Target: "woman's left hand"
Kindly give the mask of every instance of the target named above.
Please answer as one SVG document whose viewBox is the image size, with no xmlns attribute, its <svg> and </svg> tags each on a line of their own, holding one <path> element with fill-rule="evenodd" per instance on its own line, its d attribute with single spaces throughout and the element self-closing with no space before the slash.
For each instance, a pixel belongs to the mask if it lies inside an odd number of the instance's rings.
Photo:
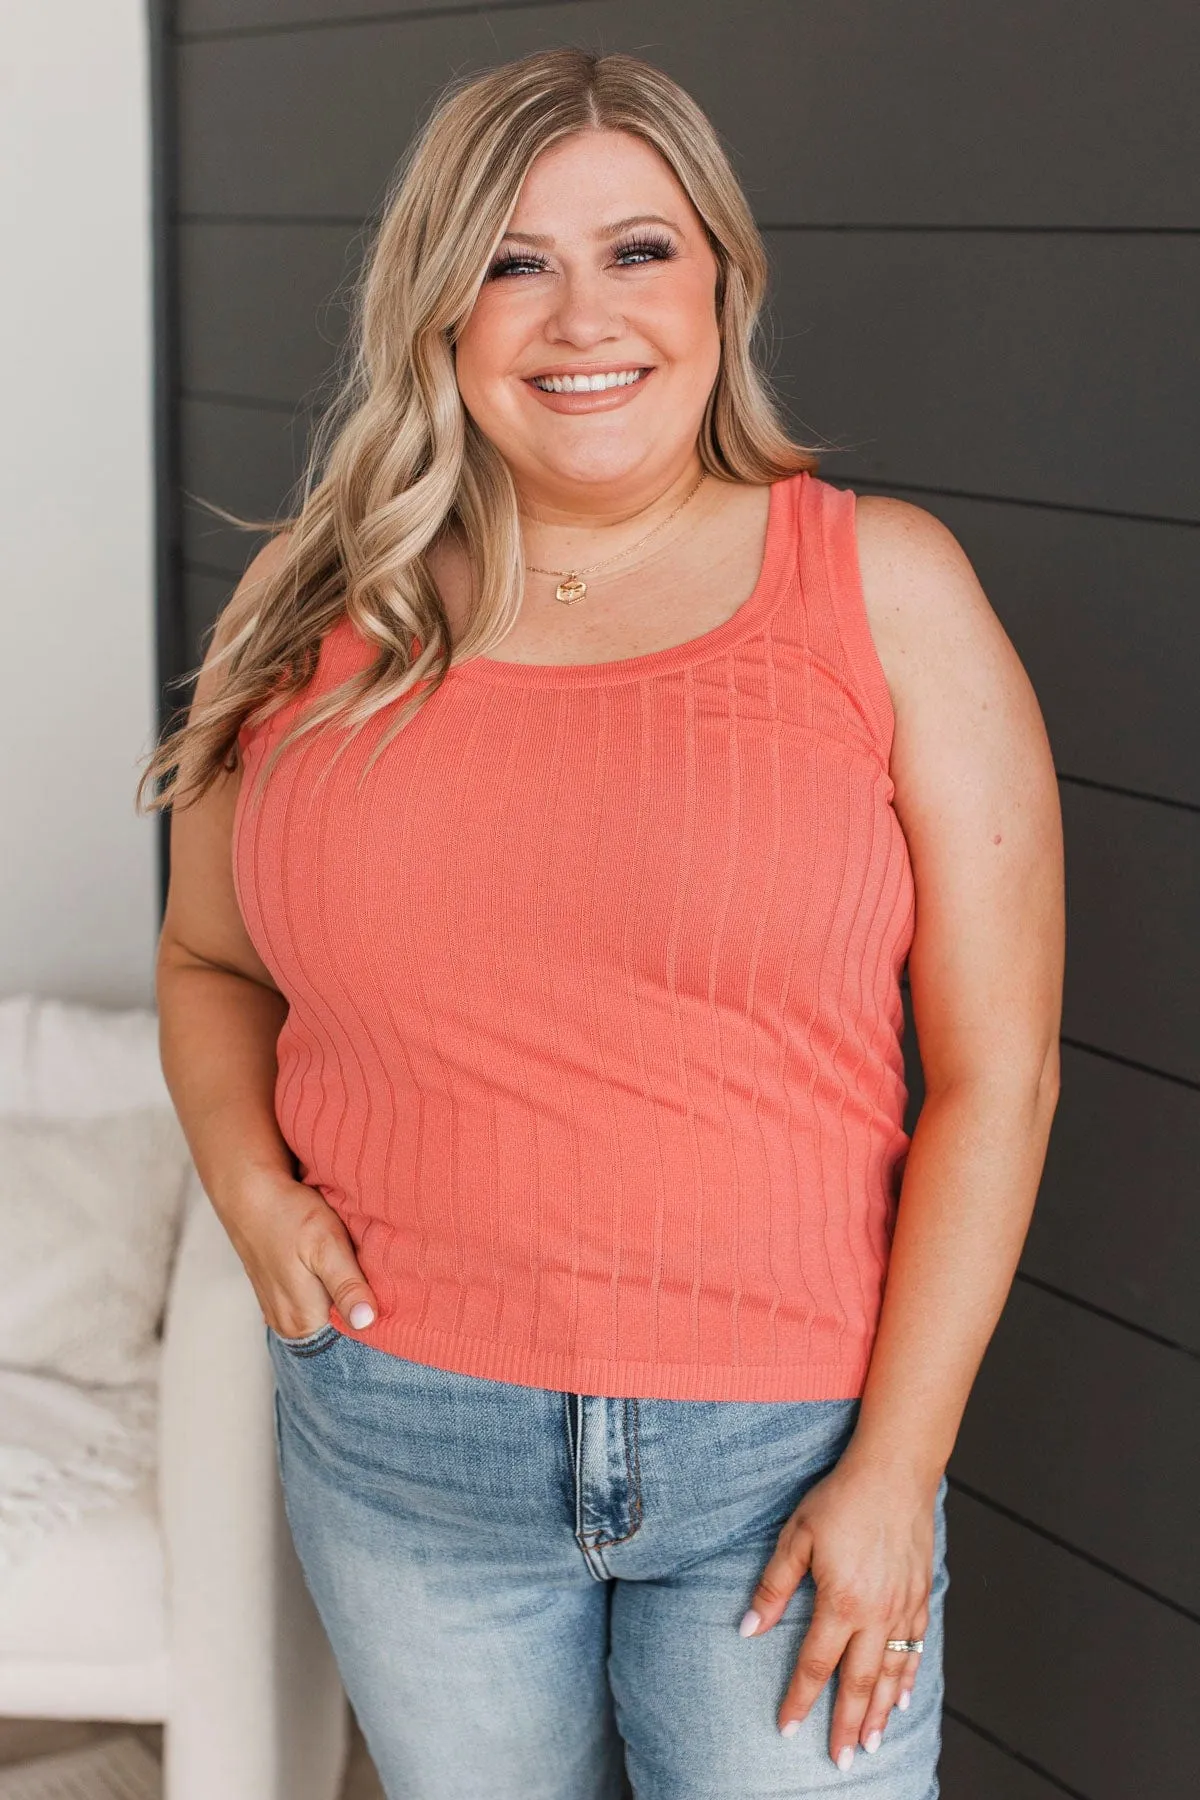
<svg viewBox="0 0 1200 1800">
<path fill-rule="evenodd" d="M 740 1627 L 743 1636 L 760 1636 L 776 1624 L 806 1572 L 811 1571 L 817 1590 L 813 1618 L 799 1651 L 794 1675 L 777 1717 L 783 1735 L 793 1735 L 841 1661 L 829 1753 L 842 1770 L 850 1768 L 857 1746 L 876 1751 L 894 1704 L 913 1689 L 921 1653 L 885 1650 L 888 1639 L 921 1639 L 927 1629 L 933 1576 L 936 1488 L 912 1474 L 859 1460 L 848 1450 L 830 1473 L 808 1490 L 783 1528 Z"/>
</svg>

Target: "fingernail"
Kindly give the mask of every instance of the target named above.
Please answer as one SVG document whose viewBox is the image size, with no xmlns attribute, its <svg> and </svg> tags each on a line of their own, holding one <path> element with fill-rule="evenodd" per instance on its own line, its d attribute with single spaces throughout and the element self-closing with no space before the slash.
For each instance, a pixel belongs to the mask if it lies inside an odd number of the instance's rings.
<svg viewBox="0 0 1200 1800">
<path fill-rule="evenodd" d="M 785 1737 L 792 1737 L 799 1731 L 801 1721 L 794 1718 L 788 1720 L 781 1728 L 781 1735 Z"/>
<path fill-rule="evenodd" d="M 900 1710 L 907 1710 L 910 1704 L 911 1698 L 911 1691 L 905 1688 L 900 1695 L 897 1704 Z"/>
<path fill-rule="evenodd" d="M 846 1744 L 839 1752 L 836 1759 L 838 1768 L 844 1772 L 849 1770 L 853 1764 L 854 1754 L 854 1747 Z"/>
<path fill-rule="evenodd" d="M 864 1747 L 867 1752 L 873 1754 L 878 1750 L 881 1742 L 881 1731 L 878 1729 L 873 1729 L 870 1733 L 865 1741 Z"/>
<path fill-rule="evenodd" d="M 752 1636 L 761 1623 L 761 1616 L 755 1609 L 751 1608 L 744 1615 L 739 1626 L 739 1634 L 744 1637 Z"/>
<path fill-rule="evenodd" d="M 370 1305 L 364 1302 L 360 1302 L 353 1306 L 349 1315 L 349 1322 L 357 1329 L 362 1329 L 374 1322 L 375 1314 Z"/>
</svg>

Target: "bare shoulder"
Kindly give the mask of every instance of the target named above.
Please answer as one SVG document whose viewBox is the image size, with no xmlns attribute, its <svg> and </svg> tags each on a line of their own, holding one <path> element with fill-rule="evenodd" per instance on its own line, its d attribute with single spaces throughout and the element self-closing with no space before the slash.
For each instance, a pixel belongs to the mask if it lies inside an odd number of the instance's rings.
<svg viewBox="0 0 1200 1800">
<path fill-rule="evenodd" d="M 913 690 L 941 671 L 942 678 L 955 669 L 964 676 L 983 663 L 1015 660 L 1015 653 L 963 547 L 950 529 L 927 509 L 891 496 L 859 495 L 856 501 L 856 534 L 863 599 L 875 644 L 898 711 L 912 698 Z"/>
<path fill-rule="evenodd" d="M 952 756 L 983 736 L 997 750 L 997 738 L 1045 738 L 1042 716 L 1028 676 L 962 545 L 948 527 L 924 508 L 887 496 L 859 496 L 856 503 L 857 543 L 864 607 L 896 713 L 898 755 L 910 744 Z"/>
<path fill-rule="evenodd" d="M 254 606 L 255 591 L 263 580 L 273 577 L 282 562 L 290 539 L 290 531 L 283 530 L 264 543 L 251 559 L 217 620 L 193 694 L 193 702 L 205 703 L 219 687 L 218 672 L 211 667 L 212 659 L 241 627 Z"/>
<path fill-rule="evenodd" d="M 214 665 L 214 659 L 241 626 L 247 614 L 252 608 L 254 591 L 263 580 L 273 576 L 282 561 L 291 533 L 285 529 L 269 539 L 251 559 L 216 622 L 193 692 L 192 707 L 206 704 L 219 690 L 224 677 L 221 669 Z"/>
<path fill-rule="evenodd" d="M 856 503 L 858 552 L 863 595 L 868 621 L 892 697 L 896 721 L 891 760 L 896 806 L 918 861 L 928 872 L 943 856 L 960 857 L 978 841 L 1024 847 L 1029 854 L 1045 855 L 1057 832 L 1057 784 L 1046 727 L 1029 676 L 982 587 L 968 555 L 949 528 L 925 509 L 891 497 L 860 496 Z"/>
<path fill-rule="evenodd" d="M 158 955 L 161 961 L 212 966 L 241 974 L 272 989 L 277 985 L 248 935 L 236 894 L 231 859 L 234 820 L 243 771 L 239 755 L 236 768 L 221 771 L 203 795 L 186 806 L 170 808 L 168 893 L 160 934 Z M 277 568 L 288 540 L 286 531 L 270 539 L 252 559 L 218 620 L 194 688 L 192 707 L 205 704 L 220 691 L 225 670 L 213 660 L 254 611 L 254 589 Z"/>
<path fill-rule="evenodd" d="M 895 809 L 908 844 L 918 897 L 909 975 L 927 1095 L 961 1080 L 1041 1079 L 1054 1059 L 1061 1005 L 1064 926 L 1063 844 L 1056 773 L 1041 710 L 1027 673 L 955 535 L 929 512 L 904 500 L 862 496 L 856 502 L 859 563 L 867 618 L 893 699 L 895 724 L 890 763 Z"/>
</svg>

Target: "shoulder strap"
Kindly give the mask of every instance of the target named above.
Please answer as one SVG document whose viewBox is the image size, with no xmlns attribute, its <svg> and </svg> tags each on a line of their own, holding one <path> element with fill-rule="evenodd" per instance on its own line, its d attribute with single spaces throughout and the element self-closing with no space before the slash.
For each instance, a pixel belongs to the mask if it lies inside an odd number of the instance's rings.
<svg viewBox="0 0 1200 1800">
<path fill-rule="evenodd" d="M 870 627 L 863 592 L 857 544 L 855 491 L 810 475 L 803 480 L 799 503 L 801 511 L 800 550 L 805 593 L 820 597 L 826 658 L 839 664 L 858 709 L 869 726 L 886 769 L 896 724 L 890 692 Z"/>
</svg>

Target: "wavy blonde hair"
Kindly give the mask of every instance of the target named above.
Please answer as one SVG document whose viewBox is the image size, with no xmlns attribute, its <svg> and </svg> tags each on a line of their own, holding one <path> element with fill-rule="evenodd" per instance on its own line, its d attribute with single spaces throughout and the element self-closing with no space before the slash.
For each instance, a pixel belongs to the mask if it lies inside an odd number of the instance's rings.
<svg viewBox="0 0 1200 1800">
<path fill-rule="evenodd" d="M 635 133 L 663 155 L 701 218 L 718 265 L 716 295 L 721 358 L 696 445 L 705 471 L 718 479 L 760 484 L 818 468 L 817 452 L 790 439 L 755 354 L 769 262 L 747 201 L 711 122 L 687 92 L 654 66 L 626 54 L 596 55 L 572 46 L 539 53 L 448 84 L 388 184 L 370 254 L 352 291 L 347 366 L 315 432 L 292 516 L 265 522 L 221 514 L 244 530 L 288 531 L 257 577 L 243 581 L 217 620 L 207 666 L 222 671 L 210 699 L 176 713 L 186 721 L 153 750 L 136 791 L 143 812 L 200 798 L 221 771 L 238 767 L 237 736 L 245 721 L 261 724 L 313 679 L 322 640 L 345 615 L 377 652 L 374 662 L 306 708 L 261 769 L 260 780 L 294 739 L 330 721 L 356 731 L 381 709 L 412 694 L 370 760 L 435 692 L 450 665 L 497 646 L 520 611 L 524 580 L 516 489 L 507 463 L 466 412 L 456 382 L 453 346 L 476 300 L 534 158 L 557 139 L 591 128 Z M 427 566 L 426 551 L 448 529 L 465 540 L 475 602 L 466 634 L 452 655 L 449 622 Z M 162 784 L 147 806 L 144 791 L 155 780 Z"/>
</svg>

